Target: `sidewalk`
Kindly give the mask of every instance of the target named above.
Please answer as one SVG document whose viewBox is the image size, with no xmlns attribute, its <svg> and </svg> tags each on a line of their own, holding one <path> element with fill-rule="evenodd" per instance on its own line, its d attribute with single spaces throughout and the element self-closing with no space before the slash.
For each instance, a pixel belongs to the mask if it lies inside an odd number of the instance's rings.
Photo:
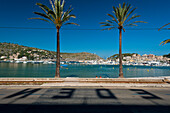
<svg viewBox="0 0 170 113">
<path fill-rule="evenodd" d="M 135 78 L 0 78 L 0 87 L 9 87 L 11 86 L 18 87 L 16 86 L 32 87 L 36 86 L 41 87 L 79 87 L 170 87 L 170 77 L 168 76 L 166 77 L 153 77 Z"/>
<path fill-rule="evenodd" d="M 49 87 L 47 86 L 54 87 L 54 86 L 61 87 L 155 87 L 159 88 L 163 87 L 166 88 L 170 88 L 170 84 L 158 84 L 154 83 L 156 84 L 150 83 L 151 84 L 141 83 L 77 83 L 72 82 L 68 83 L 46 83 L 40 86 L 44 86 Z"/>
</svg>

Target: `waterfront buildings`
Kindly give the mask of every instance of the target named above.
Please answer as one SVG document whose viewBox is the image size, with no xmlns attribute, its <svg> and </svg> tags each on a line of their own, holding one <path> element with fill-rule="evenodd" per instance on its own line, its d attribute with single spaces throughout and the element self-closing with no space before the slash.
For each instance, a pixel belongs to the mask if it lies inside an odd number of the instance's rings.
<svg viewBox="0 0 170 113">
<path fill-rule="evenodd" d="M 134 54 L 130 56 L 124 56 L 123 59 L 123 65 L 137 65 L 154 66 L 170 66 L 170 58 L 165 57 L 161 56 L 157 56 L 153 54 L 149 54 L 149 55 L 146 54 L 142 55 L 138 54 Z M 21 56 L 23 57 L 19 58 L 19 53 L 15 54 L 14 54 L 8 57 L 6 56 L 1 56 L 1 63 L 2 61 L 6 62 L 23 63 L 33 63 L 40 64 L 38 63 L 49 64 L 53 64 L 55 63 L 55 59 L 53 57 L 52 59 L 48 57 L 44 57 L 43 59 L 40 59 L 38 54 L 34 53 L 33 56 L 37 58 L 33 60 L 28 60 L 27 56 Z M 90 60 L 92 59 L 86 60 L 87 59 L 77 60 L 68 58 L 63 60 L 61 56 L 61 63 L 64 64 L 64 63 L 75 64 L 79 63 L 83 64 L 100 65 L 119 65 L 119 58 L 110 58 L 105 60 L 103 59 L 98 59 Z"/>
</svg>

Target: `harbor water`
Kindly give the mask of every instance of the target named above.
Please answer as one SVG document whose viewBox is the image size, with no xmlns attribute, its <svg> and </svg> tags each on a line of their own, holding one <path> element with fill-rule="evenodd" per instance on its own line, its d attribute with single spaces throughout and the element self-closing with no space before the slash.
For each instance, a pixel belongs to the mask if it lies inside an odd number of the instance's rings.
<svg viewBox="0 0 170 113">
<path fill-rule="evenodd" d="M 53 78 L 55 75 L 55 69 L 56 65 L 52 64 L 27 64 L 7 63 L 0 63 L 0 75 L 1 79 L 3 77 L 22 78 L 24 77 L 29 78 Z M 74 64 L 71 64 L 67 65 L 61 65 L 61 78 L 71 77 L 88 78 L 95 78 L 97 75 L 98 77 L 100 76 L 103 78 L 117 78 L 119 74 L 119 66 L 117 65 L 88 65 Z M 124 77 L 128 78 L 137 77 L 153 77 L 166 76 L 170 76 L 170 67 L 163 67 L 145 66 L 123 66 L 123 69 Z"/>
</svg>

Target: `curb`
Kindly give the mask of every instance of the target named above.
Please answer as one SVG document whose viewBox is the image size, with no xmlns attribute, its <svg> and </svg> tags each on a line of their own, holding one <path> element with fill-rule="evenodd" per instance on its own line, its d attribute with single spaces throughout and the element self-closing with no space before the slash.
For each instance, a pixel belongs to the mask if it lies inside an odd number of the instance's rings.
<svg viewBox="0 0 170 113">
<path fill-rule="evenodd" d="M 154 88 L 170 88 L 170 84 L 136 84 L 120 83 L 122 84 L 118 83 L 77 83 L 79 84 L 75 83 L 61 83 L 63 84 L 59 83 L 44 83 L 46 84 L 38 85 L 0 85 L 0 88 L 10 88 L 14 87 L 12 88 L 18 87 L 16 88 L 26 87 L 33 88 L 38 87 L 42 88 L 61 87 L 111 87 L 115 88 L 120 87 L 128 88 L 133 87 Z"/>
</svg>

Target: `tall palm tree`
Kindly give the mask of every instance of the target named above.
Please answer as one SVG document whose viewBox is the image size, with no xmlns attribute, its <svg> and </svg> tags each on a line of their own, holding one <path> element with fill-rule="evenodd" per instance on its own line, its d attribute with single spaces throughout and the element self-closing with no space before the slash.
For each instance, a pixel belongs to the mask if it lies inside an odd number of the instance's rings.
<svg viewBox="0 0 170 113">
<path fill-rule="evenodd" d="M 110 29 L 118 28 L 119 30 L 119 78 L 123 78 L 122 60 L 122 29 L 125 33 L 125 28 L 123 27 L 130 26 L 137 26 L 136 23 L 147 23 L 143 21 L 136 21 L 132 22 L 130 21 L 136 18 L 141 16 L 139 15 L 135 15 L 137 14 L 132 15 L 132 14 L 135 10 L 137 8 L 133 8 L 132 10 L 132 6 L 127 4 L 123 3 L 123 5 L 119 4 L 119 7 L 114 7 L 113 5 L 113 15 L 109 14 L 106 14 L 112 18 L 111 20 L 106 20 L 106 22 L 103 22 L 99 23 L 104 25 L 101 25 L 101 27 L 105 26 L 110 28 L 102 29 L 105 30 L 112 30 Z"/>
<path fill-rule="evenodd" d="M 66 12 L 64 12 L 64 8 L 65 2 L 64 0 L 61 2 L 61 0 L 56 0 L 52 1 L 50 0 L 50 3 L 52 7 L 52 9 L 51 9 L 45 5 L 44 5 L 40 3 L 36 3 L 36 5 L 38 5 L 44 12 L 45 13 L 35 12 L 34 12 L 35 14 L 40 16 L 44 18 L 38 18 L 40 17 L 34 18 L 29 18 L 32 19 L 37 19 L 42 20 L 47 22 L 52 23 L 54 24 L 57 30 L 57 53 L 56 58 L 57 56 L 56 63 L 56 70 L 55 77 L 60 77 L 60 35 L 59 37 L 60 33 L 60 28 L 64 25 L 68 25 L 72 24 L 75 25 L 79 25 L 77 24 L 72 22 L 68 22 L 70 18 L 76 18 L 76 16 L 72 14 L 69 14 L 72 12 L 73 8 L 70 7 Z"/>
<path fill-rule="evenodd" d="M 168 43 L 170 43 L 170 39 L 168 39 L 163 41 L 159 44 L 161 45 L 164 45 Z M 159 31 L 166 26 L 170 24 L 169 22 L 168 24 L 166 24 L 159 29 L 157 30 Z M 170 28 L 166 28 L 169 29 L 170 29 Z"/>
</svg>

